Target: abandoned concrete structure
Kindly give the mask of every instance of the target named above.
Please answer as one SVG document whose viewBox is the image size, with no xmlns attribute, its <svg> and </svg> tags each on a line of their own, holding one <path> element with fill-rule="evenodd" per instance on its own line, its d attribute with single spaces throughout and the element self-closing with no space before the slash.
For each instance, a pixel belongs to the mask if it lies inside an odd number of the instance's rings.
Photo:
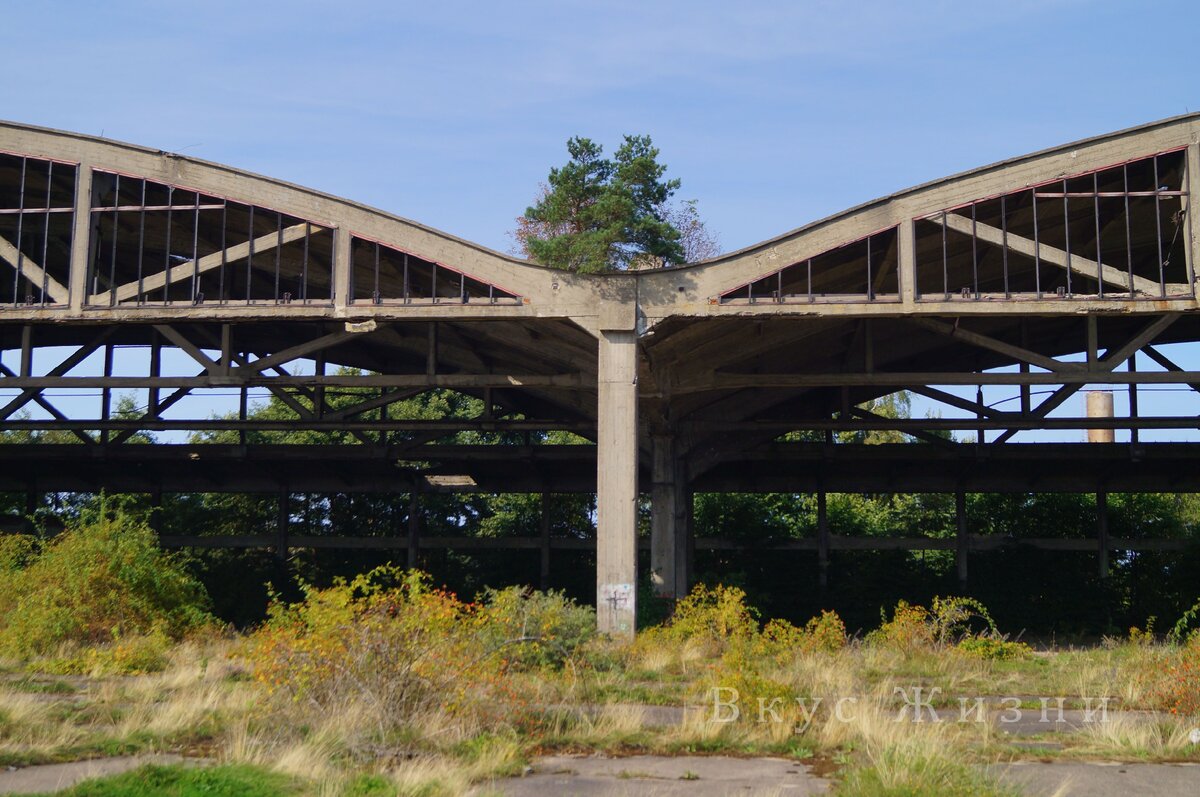
<svg viewBox="0 0 1200 797">
<path fill-rule="evenodd" d="M 679 595 L 688 582 L 692 491 L 916 491 L 958 493 L 961 520 L 957 540 L 894 539 L 868 541 L 830 536 L 823 514 L 816 538 L 787 543 L 817 550 L 822 566 L 837 547 L 952 547 L 965 580 L 970 551 L 1004 543 L 971 535 L 961 519 L 965 491 L 1190 491 L 1200 488 L 1196 443 L 1138 441 L 1139 430 L 1197 429 L 1198 418 L 1139 415 L 1137 386 L 1175 384 L 1200 389 L 1200 378 L 1154 346 L 1200 339 L 1194 271 L 1200 227 L 1190 208 L 1191 177 L 1200 172 L 1200 115 L 1188 115 L 1060 147 L 918 186 L 699 265 L 588 277 L 539 267 L 359 204 L 216 164 L 78 134 L 0 122 L 0 348 L 0 430 L 57 430 L 78 444 L 33 442 L 0 446 L 0 490 L 186 492 L 424 491 L 597 492 L 597 601 L 601 628 L 620 633 L 634 629 L 638 494 L 652 496 L 650 559 L 656 590 Z M 484 399 L 481 417 L 424 422 L 389 418 L 389 405 L 434 387 L 463 391 Z M 436 440 L 462 429 L 527 433 L 570 429 L 595 445 L 442 445 Z M 1129 414 L 1114 418 L 1048 417 L 1089 383 L 1128 391 Z M 899 389 L 935 400 L 962 417 L 910 420 L 879 417 L 857 405 Z M 353 446 L 290 446 L 246 444 L 246 432 L 276 428 L 338 429 L 354 434 Z M 1010 443 L 1026 429 L 1128 429 L 1128 443 Z M 136 431 L 236 430 L 243 445 L 126 444 Z M 415 531 L 396 539 L 288 538 L 285 522 L 277 539 L 232 539 L 223 545 L 419 546 Z M 217 390 L 242 392 L 240 418 L 179 414 L 186 398 Z M 1109 551 L 1172 546 L 1175 541 L 1108 539 L 1102 515 L 1097 540 L 1041 540 L 1046 547 L 1091 546 L 1105 569 Z M 897 429 L 929 445 L 834 445 L 835 431 Z M 246 418 L 246 392 L 264 387 L 295 412 L 286 422 Z M 63 412 L 44 391 L 100 391 L 97 413 Z M 1013 385 L 1020 407 L 999 409 L 953 389 Z M 350 410 L 327 411 L 323 392 L 348 385 L 372 391 Z M 141 390 L 147 407 L 140 417 L 114 416 L 111 398 L 119 390 Z M 494 541 L 543 551 L 583 541 L 553 541 Z M 968 443 L 930 433 L 949 429 L 976 433 Z M 335 365 L 363 369 L 362 376 L 331 372 Z M 1032 386 L 1053 386 L 1040 401 Z"/>
</svg>

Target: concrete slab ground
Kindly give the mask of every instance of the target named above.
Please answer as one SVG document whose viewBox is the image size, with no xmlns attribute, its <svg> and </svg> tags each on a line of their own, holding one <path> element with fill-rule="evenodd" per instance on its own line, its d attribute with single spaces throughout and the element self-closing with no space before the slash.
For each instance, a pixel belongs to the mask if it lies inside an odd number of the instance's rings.
<svg viewBox="0 0 1200 797">
<path fill-rule="evenodd" d="M 1058 762 L 1018 762 L 992 768 L 1002 779 L 1018 787 L 1029 797 L 1188 797 L 1200 794 L 1200 764 L 1141 764 Z"/>
<path fill-rule="evenodd" d="M 486 784 L 476 791 L 476 795 L 503 795 L 507 797 L 546 797 L 550 795 L 574 795 L 580 797 L 621 797 L 625 795 L 652 795 L 656 797 L 725 797 L 732 795 L 751 797 L 803 797 L 828 793 L 830 782 L 812 775 L 805 766 L 794 761 L 776 758 L 744 759 L 718 756 L 668 757 L 647 755 L 616 758 L 569 756 L 556 756 L 540 759 L 529 775 Z"/>
<path fill-rule="evenodd" d="M 172 764 L 186 761 L 181 755 L 151 755 L 107 758 L 67 763 L 26 767 L 0 771 L 0 794 L 29 794 L 50 793 L 68 788 L 85 779 L 121 774 L 147 764 Z M 199 764 L 199 759 L 185 759 Z"/>
</svg>

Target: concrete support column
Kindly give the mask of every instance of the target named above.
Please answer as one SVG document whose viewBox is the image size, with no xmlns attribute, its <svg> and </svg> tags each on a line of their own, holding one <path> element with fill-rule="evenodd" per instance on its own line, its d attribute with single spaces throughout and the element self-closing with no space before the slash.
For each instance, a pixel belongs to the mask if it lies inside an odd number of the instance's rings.
<svg viewBox="0 0 1200 797">
<path fill-rule="evenodd" d="M 690 591 L 694 566 L 694 544 L 695 538 L 693 525 L 694 511 L 694 496 L 690 482 L 685 456 L 676 456 L 674 461 L 675 479 L 675 524 L 674 528 L 675 542 L 675 595 L 677 599 L 685 597 Z"/>
<path fill-rule="evenodd" d="M 819 570 L 818 574 L 821 597 L 825 597 L 828 587 L 829 556 L 831 537 L 828 517 L 827 494 L 822 484 L 816 495 L 817 507 L 817 539 L 818 561 Z"/>
<path fill-rule="evenodd" d="M 955 495 L 956 537 L 956 556 L 957 576 L 960 589 L 965 589 L 968 579 L 968 568 L 969 546 L 968 528 L 966 512 L 966 493 L 960 490 Z"/>
<path fill-rule="evenodd" d="M 900 223 L 898 227 L 899 279 L 899 290 L 902 303 L 910 305 L 914 303 L 918 297 L 916 281 L 916 260 L 914 222 L 910 219 Z"/>
<path fill-rule="evenodd" d="M 89 262 L 93 174 L 90 163 L 84 162 L 79 164 L 77 173 L 68 285 L 69 293 L 69 310 L 72 315 L 81 315 L 87 289 L 88 266 Z"/>
<path fill-rule="evenodd" d="M 654 436 L 652 443 L 653 454 L 651 508 L 651 581 L 653 590 L 658 597 L 677 599 L 686 596 L 690 585 L 688 550 L 692 516 L 692 498 L 685 459 L 681 453 L 678 439 L 669 433 Z"/>
<path fill-rule="evenodd" d="M 658 434 L 652 438 L 651 546 L 650 578 L 653 591 L 658 598 L 676 598 L 676 562 L 681 553 L 676 544 L 677 495 L 674 462 L 674 438 L 668 434 Z"/>
<path fill-rule="evenodd" d="M 277 507 L 277 521 L 275 555 L 279 562 L 283 562 L 287 559 L 289 544 L 290 506 L 290 493 L 285 490 L 279 493 Z"/>
<path fill-rule="evenodd" d="M 636 530 L 638 491 L 637 476 L 637 344 L 635 331 L 601 331 L 599 343 L 597 439 L 597 611 L 598 627 L 601 632 L 622 636 L 632 636 L 635 629 L 636 603 Z"/>
<path fill-rule="evenodd" d="M 551 505 L 550 494 L 543 492 L 540 497 L 540 555 L 539 578 L 540 589 L 544 591 L 549 589 L 550 581 L 550 568 L 551 550 L 550 543 L 551 521 Z"/>
<path fill-rule="evenodd" d="M 1113 394 L 1109 391 L 1092 390 L 1086 394 L 1086 405 L 1087 417 L 1092 418 L 1110 419 L 1114 417 L 1114 405 Z M 1088 442 L 1097 443 L 1115 443 L 1115 429 L 1110 428 L 1088 429 Z"/>
<path fill-rule="evenodd" d="M 333 265 L 334 303 L 338 306 L 348 306 L 351 302 L 351 279 L 352 269 L 351 256 L 352 252 L 350 231 L 343 227 L 334 230 L 334 252 Z"/>
<path fill-rule="evenodd" d="M 407 568 L 411 570 L 417 568 L 419 564 L 420 546 L 420 516 L 419 493 L 415 485 L 410 494 L 407 519 Z"/>
</svg>

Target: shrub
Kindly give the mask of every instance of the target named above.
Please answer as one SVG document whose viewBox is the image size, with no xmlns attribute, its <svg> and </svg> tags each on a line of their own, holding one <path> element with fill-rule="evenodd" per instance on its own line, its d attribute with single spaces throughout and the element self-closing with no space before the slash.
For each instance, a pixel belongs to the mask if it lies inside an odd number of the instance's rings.
<svg viewBox="0 0 1200 797">
<path fill-rule="evenodd" d="M 881 610 L 881 626 L 868 634 L 867 641 L 873 644 L 879 644 L 906 650 L 933 646 L 934 640 L 933 630 L 929 621 L 929 612 L 924 606 L 911 605 L 906 601 L 902 600 L 897 603 L 890 621 Z"/>
<path fill-rule="evenodd" d="M 499 590 L 487 589 L 480 597 L 483 608 L 485 636 L 490 646 L 498 650 L 504 646 L 510 649 L 505 655 L 513 662 L 524 667 L 545 666 L 560 666 L 596 634 L 595 610 L 574 603 L 561 592 L 551 591 L 542 592 L 515 586 Z"/>
<path fill-rule="evenodd" d="M 848 641 L 844 622 L 836 612 L 829 610 L 824 610 L 819 617 L 810 618 L 806 624 L 804 631 L 809 645 L 809 649 L 827 652 L 835 652 L 845 647 Z"/>
<path fill-rule="evenodd" d="M 559 664 L 593 633 L 594 617 L 591 610 L 574 605 L 560 594 L 513 589 L 486 592 L 481 603 L 465 603 L 448 591 L 433 587 L 428 574 L 385 566 L 324 589 L 303 585 L 304 600 L 294 604 L 273 601 L 267 622 L 248 639 L 247 656 L 256 679 L 275 694 L 322 711 L 341 710 L 354 701 L 362 704 L 384 724 L 397 727 L 420 715 L 437 711 L 462 719 L 504 707 L 517 708 L 523 701 L 504 674 L 509 667 Z"/>
<path fill-rule="evenodd" d="M 1190 717 L 1200 717 L 1200 639 L 1193 639 L 1180 649 L 1174 661 L 1166 667 L 1152 691 L 1152 699 L 1159 708 L 1166 710 L 1175 715 Z"/>
<path fill-rule="evenodd" d="M 0 652 L 20 658 L 49 654 L 65 645 L 93 646 L 144 635 L 159 635 L 174 640 L 212 621 L 207 611 L 208 597 L 202 586 L 187 573 L 177 558 L 160 550 L 155 534 L 140 520 L 120 513 L 110 516 L 102 513 L 83 522 L 41 547 L 27 543 L 6 543 L 0 556 L 9 570 L 0 581 Z"/>
<path fill-rule="evenodd" d="M 720 585 L 710 588 L 698 583 L 687 596 L 678 602 L 674 613 L 665 628 L 669 636 L 680 640 L 695 637 L 702 637 L 719 640 L 752 637 L 758 630 L 758 611 L 746 604 L 744 591 L 739 588 Z"/>
<path fill-rule="evenodd" d="M 761 633 L 758 646 L 759 651 L 768 655 L 782 655 L 798 651 L 805 652 L 817 651 L 831 653 L 841 650 L 847 643 L 847 636 L 844 623 L 836 612 L 825 610 L 818 616 L 810 618 L 802 629 L 785 620 L 773 619 L 766 624 Z"/>
<path fill-rule="evenodd" d="M 962 639 L 957 645 L 956 650 L 968 656 L 990 660 L 1018 660 L 1025 659 L 1032 655 L 1032 649 L 1025 643 L 1007 640 L 998 637 L 981 635 Z"/>
<path fill-rule="evenodd" d="M 976 599 L 964 597 L 934 597 L 930 609 L 901 600 L 897 603 L 891 621 L 881 612 L 882 625 L 867 636 L 868 642 L 885 645 L 908 651 L 925 648 L 941 647 L 972 638 L 1000 639 L 999 631 L 986 608 Z M 973 630 L 972 624 L 981 629 L 977 632 Z"/>
</svg>

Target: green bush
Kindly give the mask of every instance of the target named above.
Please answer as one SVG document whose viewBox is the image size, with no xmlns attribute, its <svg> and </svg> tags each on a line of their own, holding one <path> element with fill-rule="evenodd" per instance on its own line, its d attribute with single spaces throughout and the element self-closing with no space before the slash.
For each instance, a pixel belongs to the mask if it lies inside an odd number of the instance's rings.
<svg viewBox="0 0 1200 797">
<path fill-rule="evenodd" d="M 759 630 L 758 611 L 747 604 L 745 592 L 739 588 L 720 585 L 710 588 L 703 584 L 697 584 L 687 596 L 679 601 L 669 622 L 664 628 L 668 635 L 678 640 L 699 637 L 717 640 L 753 637 Z"/>
<path fill-rule="evenodd" d="M 160 635 L 174 640 L 213 621 L 207 611 L 208 597 L 202 586 L 184 569 L 177 558 L 160 550 L 155 534 L 141 521 L 128 515 L 100 512 L 45 544 L 6 541 L 0 548 L 0 643 L 0 653 L 22 659 L 50 654 L 65 646 L 89 646 L 118 643 L 126 637 Z"/>
<path fill-rule="evenodd" d="M 1029 658 L 1032 654 L 1031 648 L 1025 643 L 988 636 L 978 636 L 963 638 L 956 647 L 959 652 L 969 656 L 990 660 L 1017 660 Z"/>
<path fill-rule="evenodd" d="M 486 633 L 493 649 L 506 648 L 505 656 L 509 661 L 527 667 L 547 665 L 560 666 L 596 634 L 595 610 L 574 603 L 562 593 L 551 590 L 543 592 L 515 586 L 499 590 L 487 589 L 481 595 Z"/>
</svg>

